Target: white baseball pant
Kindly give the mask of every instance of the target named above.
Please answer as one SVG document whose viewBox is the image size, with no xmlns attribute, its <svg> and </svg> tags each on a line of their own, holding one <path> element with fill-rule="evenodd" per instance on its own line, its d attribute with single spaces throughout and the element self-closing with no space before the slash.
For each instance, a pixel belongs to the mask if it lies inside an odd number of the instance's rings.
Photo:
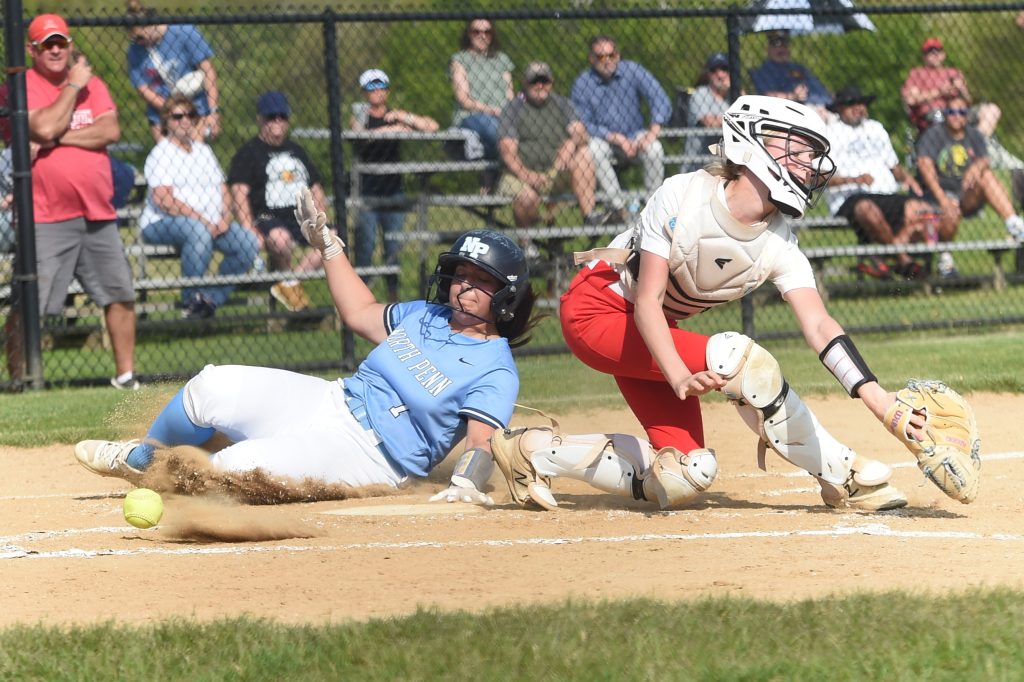
<svg viewBox="0 0 1024 682">
<path fill-rule="evenodd" d="M 238 365 L 219 366 L 209 365 L 187 384 L 183 398 L 186 415 L 198 426 L 215 428 L 235 443 L 211 456 L 212 463 L 219 468 L 232 471 L 246 471 L 259 468 L 270 474 L 294 479 L 315 478 L 329 483 L 362 486 L 378 484 L 398 486 L 405 478 L 393 469 L 377 447 L 375 434 L 366 431 L 347 408 L 341 380 L 331 381 L 282 370 Z"/>
</svg>

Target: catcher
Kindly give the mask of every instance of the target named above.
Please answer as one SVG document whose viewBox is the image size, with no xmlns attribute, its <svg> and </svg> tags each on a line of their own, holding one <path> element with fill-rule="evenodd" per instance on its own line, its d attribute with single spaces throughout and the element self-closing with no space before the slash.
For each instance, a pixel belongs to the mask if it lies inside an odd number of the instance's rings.
<svg viewBox="0 0 1024 682">
<path fill-rule="evenodd" d="M 749 337 L 733 331 L 707 336 L 678 327 L 678 321 L 741 297 L 770 279 L 792 308 L 808 344 L 853 399 L 857 398 L 914 453 L 925 476 L 951 497 L 967 504 L 976 497 L 980 472 L 979 443 L 973 414 L 964 399 L 939 381 L 913 381 L 895 395 L 882 388 L 848 335 L 825 309 L 810 266 L 787 222 L 811 207 L 834 172 L 822 119 L 801 104 L 770 97 L 742 96 L 725 112 L 719 161 L 698 172 L 670 177 L 649 200 L 637 223 L 604 248 L 577 255 L 577 262 L 586 264 L 561 300 L 560 315 L 566 342 L 581 362 L 613 376 L 649 439 L 621 434 L 563 435 L 555 428 L 506 429 L 493 435 L 490 448 L 516 502 L 549 509 L 556 506 L 549 479 L 560 476 L 581 480 L 610 493 L 657 502 L 663 509 L 689 502 L 711 486 L 719 469 L 714 451 L 705 445 L 698 397 L 712 390 L 722 390 L 760 440 L 759 462 L 768 447 L 818 480 L 823 501 L 831 507 L 875 511 L 906 506 L 906 497 L 890 483 L 891 468 L 854 452 L 827 431 L 784 378 L 775 357 Z"/>
</svg>

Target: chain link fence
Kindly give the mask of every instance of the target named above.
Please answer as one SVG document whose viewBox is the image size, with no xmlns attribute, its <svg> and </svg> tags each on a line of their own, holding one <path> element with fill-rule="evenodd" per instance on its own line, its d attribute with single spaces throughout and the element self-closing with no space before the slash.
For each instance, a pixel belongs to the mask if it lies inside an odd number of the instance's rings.
<svg viewBox="0 0 1024 682">
<path fill-rule="evenodd" d="M 107 148 L 114 164 L 118 227 L 135 280 L 136 373 L 144 377 L 190 376 L 208 362 L 257 364 L 311 371 L 352 366 L 369 348 L 345 334 L 318 266 L 289 219 L 295 187 L 318 183 L 322 200 L 379 300 L 420 298 L 438 254 L 462 231 L 484 227 L 509 231 L 529 251 L 535 287 L 552 313 L 573 272 L 572 252 L 606 243 L 634 219 L 661 178 L 700 167 L 716 134 L 706 127 L 735 94 L 773 87 L 826 111 L 838 92 L 863 102 L 888 134 L 899 162 L 914 176 L 919 122 L 929 122 L 923 102 L 909 117 L 907 77 L 914 67 L 953 68 L 974 124 L 983 130 L 995 183 L 979 212 L 958 222 L 955 236 L 929 237 L 942 217 L 934 209 L 914 214 L 916 238 L 905 249 L 886 245 L 850 227 L 824 200 L 799 223 L 801 245 L 811 258 L 833 313 L 849 330 L 888 330 L 1018 322 L 1024 318 L 1024 262 L 999 213 L 1019 210 L 1024 136 L 1018 5 L 924 6 L 863 4 L 828 15 L 768 14 L 737 8 L 648 8 L 467 12 L 256 14 L 168 16 L 118 11 L 68 17 L 74 48 L 86 56 L 116 105 L 121 139 Z M 105 381 L 114 367 L 104 315 L 75 281 L 57 314 L 45 315 L 42 331 L 45 380 L 58 383 Z M 769 286 L 740 305 L 724 306 L 686 323 L 700 332 L 739 327 L 762 338 L 799 335 L 796 322 Z M 12 286 L 13 230 L 0 233 L 0 295 L 5 323 L 18 289 Z M 555 316 L 539 328 L 529 352 L 564 350 Z M 6 323 L 7 380 L 20 376 L 16 329 Z M 640 93 L 636 113 L 610 106 Z M 941 163 L 956 166 L 963 147 L 946 151 Z M 624 138 L 607 126 L 615 120 L 627 120 Z M 510 140 L 518 172 L 508 172 Z M 920 268 L 906 279 L 907 260 Z M 948 88 L 926 80 L 923 90 Z M 538 92 L 553 106 L 537 106 Z"/>
</svg>

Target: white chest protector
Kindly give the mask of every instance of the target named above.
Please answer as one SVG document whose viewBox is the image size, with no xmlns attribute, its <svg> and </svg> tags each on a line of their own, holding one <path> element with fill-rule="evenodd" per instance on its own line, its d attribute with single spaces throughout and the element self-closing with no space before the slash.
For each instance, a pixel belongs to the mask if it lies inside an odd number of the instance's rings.
<svg viewBox="0 0 1024 682">
<path fill-rule="evenodd" d="M 699 170 L 688 184 L 679 203 L 678 213 L 661 226 L 665 238 L 671 242 L 668 259 L 669 278 L 663 303 L 666 314 L 675 319 L 686 318 L 716 306 L 741 298 L 767 281 L 774 274 L 779 257 L 789 249 L 796 249 L 796 241 L 784 216 L 775 211 L 768 221 L 750 225 L 739 222 L 728 210 L 719 197 L 719 184 L 725 180 Z M 576 255 L 577 264 L 597 257 L 615 265 L 626 265 L 622 278 L 622 292 L 628 300 L 635 300 L 637 268 L 630 265 L 638 262 L 642 234 L 641 225 L 637 224 L 627 249 L 599 249 Z"/>
<path fill-rule="evenodd" d="M 722 179 L 703 172 L 691 182 L 682 199 L 679 214 L 669 220 L 663 228 L 672 241 L 668 262 L 670 277 L 664 300 L 664 310 L 672 317 L 683 318 L 742 297 L 768 280 L 778 257 L 794 240 L 786 221 L 778 212 L 773 213 L 770 221 L 748 226 L 736 220 L 718 197 L 718 184 Z"/>
</svg>

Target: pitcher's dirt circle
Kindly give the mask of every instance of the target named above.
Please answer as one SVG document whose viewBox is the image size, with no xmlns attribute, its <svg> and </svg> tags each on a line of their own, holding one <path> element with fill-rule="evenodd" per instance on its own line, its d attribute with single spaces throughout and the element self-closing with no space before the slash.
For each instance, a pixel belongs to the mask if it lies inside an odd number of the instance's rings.
<svg viewBox="0 0 1024 682">
<path fill-rule="evenodd" d="M 69 446 L 34 449 L 1 448 L 0 512 L 1 624 L 28 623 L 154 622 L 174 616 L 205 620 L 247 614 L 298 624 L 406 614 L 421 606 L 450 610 L 579 599 L 616 599 L 640 595 L 676 601 L 721 593 L 786 601 L 861 590 L 909 589 L 958 590 L 973 586 L 1022 587 L 1024 456 L 1012 420 L 1024 413 L 1024 397 L 986 394 L 968 396 L 978 415 L 985 457 L 980 497 L 972 505 L 957 504 L 924 480 L 909 454 L 857 403 L 844 398 L 810 399 L 813 409 L 833 433 L 856 450 L 895 465 L 894 483 L 909 496 L 909 508 L 876 514 L 834 512 L 822 506 L 815 481 L 769 452 L 767 474 L 756 468 L 755 439 L 728 404 L 706 405 L 707 441 L 720 455 L 720 474 L 710 492 L 690 509 L 661 513 L 649 505 L 601 494 L 582 484 L 559 480 L 554 489 L 564 508 L 555 513 L 527 512 L 512 506 L 498 474 L 492 481 L 498 508 L 489 510 L 425 501 L 448 480 L 444 465 L 429 479 L 389 497 L 263 507 L 239 506 L 202 498 L 165 497 L 166 511 L 160 527 L 140 532 L 124 523 L 120 507 L 129 484 L 92 475 L 76 464 Z M 566 416 L 559 421 L 567 432 L 640 431 L 633 417 L 624 410 Z M 189 530 L 221 522 L 228 528 L 216 541 Z"/>
</svg>

